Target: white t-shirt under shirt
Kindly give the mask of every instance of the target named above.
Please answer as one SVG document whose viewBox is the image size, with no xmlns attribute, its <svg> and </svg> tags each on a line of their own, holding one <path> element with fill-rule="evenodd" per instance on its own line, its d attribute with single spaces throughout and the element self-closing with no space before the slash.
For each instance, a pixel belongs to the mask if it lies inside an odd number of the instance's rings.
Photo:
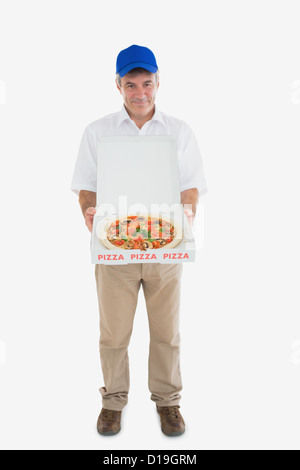
<svg viewBox="0 0 300 470">
<path fill-rule="evenodd" d="M 103 117 L 89 124 L 86 128 L 83 134 L 74 171 L 71 189 L 78 195 L 80 190 L 97 191 L 97 158 L 98 138 L 106 136 L 124 136 L 147 135 L 170 135 L 174 137 L 177 144 L 180 181 L 180 190 L 181 192 L 191 188 L 197 188 L 199 192 L 199 196 L 205 194 L 207 190 L 203 167 L 202 158 L 194 135 L 190 127 L 183 121 L 160 112 L 155 105 L 155 112 L 151 120 L 147 121 L 140 130 L 134 121 L 129 116 L 124 105 L 120 111 Z"/>
</svg>

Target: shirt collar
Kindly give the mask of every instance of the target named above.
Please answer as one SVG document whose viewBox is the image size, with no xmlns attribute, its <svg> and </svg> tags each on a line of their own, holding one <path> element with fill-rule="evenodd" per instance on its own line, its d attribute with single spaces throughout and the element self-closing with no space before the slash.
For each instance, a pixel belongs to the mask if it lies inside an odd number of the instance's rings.
<svg viewBox="0 0 300 470">
<path fill-rule="evenodd" d="M 124 103 L 119 113 L 118 120 L 118 126 L 120 126 L 123 121 L 127 120 L 131 121 L 131 119 L 126 109 Z M 158 110 L 156 104 L 155 106 L 155 111 L 153 116 L 150 121 L 156 121 L 160 122 L 163 126 L 167 126 L 166 125 L 161 112 Z"/>
</svg>

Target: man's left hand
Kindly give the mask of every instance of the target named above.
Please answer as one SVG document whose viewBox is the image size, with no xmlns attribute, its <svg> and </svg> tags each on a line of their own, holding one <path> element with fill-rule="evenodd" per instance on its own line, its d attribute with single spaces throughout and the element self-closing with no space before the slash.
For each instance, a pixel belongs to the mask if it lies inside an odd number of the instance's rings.
<svg viewBox="0 0 300 470">
<path fill-rule="evenodd" d="M 192 210 L 187 208 L 185 209 L 184 210 L 184 214 L 187 216 L 188 220 L 189 223 L 192 228 L 194 221 L 195 217 Z"/>
</svg>

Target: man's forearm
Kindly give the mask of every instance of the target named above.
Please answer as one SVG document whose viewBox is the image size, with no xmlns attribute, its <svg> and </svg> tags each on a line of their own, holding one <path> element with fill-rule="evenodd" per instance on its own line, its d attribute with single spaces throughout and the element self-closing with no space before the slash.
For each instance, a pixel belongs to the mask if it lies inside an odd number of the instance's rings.
<svg viewBox="0 0 300 470">
<path fill-rule="evenodd" d="M 199 196 L 198 190 L 197 188 L 193 188 L 191 189 L 186 190 L 182 192 L 181 193 L 181 204 L 186 205 L 191 205 L 192 210 L 195 217 L 196 211 L 196 207 L 198 202 Z"/>
<path fill-rule="evenodd" d="M 85 212 L 88 208 L 97 206 L 96 205 L 96 193 L 94 192 L 83 190 L 81 190 L 79 194 L 79 202 L 83 215 L 85 215 Z"/>
</svg>

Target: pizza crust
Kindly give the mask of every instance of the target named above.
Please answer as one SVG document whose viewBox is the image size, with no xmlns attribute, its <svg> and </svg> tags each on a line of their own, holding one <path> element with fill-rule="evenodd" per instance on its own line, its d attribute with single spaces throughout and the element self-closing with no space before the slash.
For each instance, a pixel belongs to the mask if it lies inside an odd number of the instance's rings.
<svg viewBox="0 0 300 470">
<path fill-rule="evenodd" d="M 113 222 L 117 220 L 122 221 L 127 220 L 127 217 L 106 217 L 98 222 L 96 229 L 96 234 L 97 236 L 105 247 L 112 250 L 121 249 L 125 249 L 122 247 L 118 247 L 111 243 L 107 238 L 107 231 Z M 182 225 L 177 223 L 175 225 L 173 220 L 169 217 L 161 215 L 155 215 L 151 214 L 151 218 L 156 219 L 160 219 L 174 226 L 174 240 L 170 243 L 157 249 L 159 250 L 175 248 L 182 240 L 183 236 Z M 145 217 L 148 222 L 149 214 L 139 214 L 138 217 Z"/>
</svg>

